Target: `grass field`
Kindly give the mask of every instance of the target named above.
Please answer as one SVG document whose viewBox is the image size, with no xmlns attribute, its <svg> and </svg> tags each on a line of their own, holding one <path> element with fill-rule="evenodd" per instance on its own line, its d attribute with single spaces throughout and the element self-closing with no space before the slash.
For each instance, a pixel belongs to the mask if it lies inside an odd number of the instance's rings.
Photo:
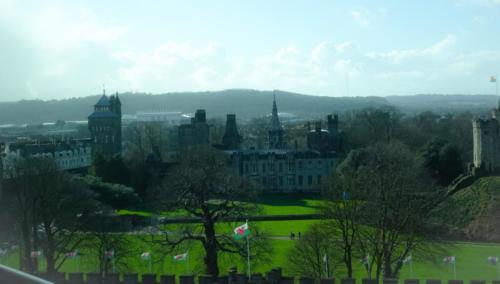
<svg viewBox="0 0 500 284">
<path fill-rule="evenodd" d="M 165 254 L 165 248 L 153 249 L 139 237 L 130 235 L 131 240 L 136 252 L 127 262 L 128 267 L 118 269 L 130 273 L 136 272 L 140 274 L 148 272 L 148 262 L 139 259 L 140 253 L 146 251 L 152 251 L 153 258 L 152 267 L 152 272 L 160 274 L 181 274 L 192 273 L 203 274 L 203 251 L 198 244 L 189 245 L 189 270 L 185 262 L 173 263 L 171 254 Z M 487 256 L 500 256 L 500 244 L 457 243 L 445 245 L 446 255 L 455 255 L 457 260 L 456 267 L 457 278 L 465 280 L 482 279 L 488 280 L 497 279 L 497 267 L 487 263 Z M 282 267 L 285 274 L 294 275 L 289 263 L 289 253 L 295 242 L 289 239 L 290 232 L 305 232 L 310 225 L 318 221 L 310 220 L 300 221 L 265 221 L 251 223 L 251 226 L 257 226 L 273 238 L 271 241 L 273 249 L 272 260 L 268 263 L 261 263 L 253 264 L 253 271 L 263 273 L 275 267 Z M 310 197 L 271 196 L 261 202 L 265 214 L 277 215 L 282 214 L 305 214 L 317 212 L 319 201 Z M 405 266 L 402 271 L 401 278 L 439 279 L 446 280 L 453 278 L 453 271 L 451 266 L 442 263 L 442 259 L 445 255 L 443 253 L 430 259 L 421 257 L 417 254 L 413 256 L 414 261 L 412 265 L 413 272 L 410 276 L 410 266 Z M 68 260 L 63 266 L 61 271 L 68 272 L 74 272 L 78 270 L 85 272 L 97 271 L 96 262 L 88 256 L 83 256 L 77 259 Z M 228 271 L 229 267 L 236 265 L 240 271 L 245 271 L 245 260 L 235 256 L 221 255 L 220 260 L 220 269 L 222 274 Z M 18 255 L 16 251 L 0 258 L 1 263 L 14 267 L 18 267 Z M 355 277 L 360 278 L 366 277 L 366 273 L 360 264 L 356 262 Z M 230 233 L 232 223 L 217 227 L 218 233 Z M 345 277 L 341 274 L 334 277 Z M 176 253 L 182 253 L 182 248 Z"/>
</svg>

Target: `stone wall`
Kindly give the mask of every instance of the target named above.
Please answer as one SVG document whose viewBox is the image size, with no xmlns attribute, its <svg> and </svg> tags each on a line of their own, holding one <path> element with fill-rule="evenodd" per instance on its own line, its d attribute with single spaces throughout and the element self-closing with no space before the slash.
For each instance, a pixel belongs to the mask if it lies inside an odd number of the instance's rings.
<svg viewBox="0 0 500 284">
<path fill-rule="evenodd" d="M 244 274 L 233 272 L 226 276 L 215 277 L 209 276 L 204 276 L 182 275 L 177 277 L 173 275 L 166 275 L 144 274 L 140 277 L 136 274 L 125 274 L 121 275 L 112 273 L 102 277 L 96 273 L 89 273 L 85 275 L 82 273 L 70 273 L 66 274 L 60 273 L 51 277 L 41 274 L 39 276 L 52 282 L 58 284 L 158 284 L 245 284 L 247 283 L 258 284 L 355 284 L 396 284 L 400 283 L 409 284 L 467 284 L 467 282 L 462 280 L 451 280 L 445 281 L 434 279 L 385 279 L 378 282 L 372 279 L 336 279 L 332 278 L 328 279 L 322 279 L 318 282 L 311 278 L 305 277 L 291 277 L 282 275 L 282 271 L 279 267 L 264 274 L 252 274 L 250 279 Z M 485 284 L 491 282 L 484 280 L 471 280 L 469 284 Z M 500 280 L 492 280 L 491 284 L 500 284 Z"/>
</svg>

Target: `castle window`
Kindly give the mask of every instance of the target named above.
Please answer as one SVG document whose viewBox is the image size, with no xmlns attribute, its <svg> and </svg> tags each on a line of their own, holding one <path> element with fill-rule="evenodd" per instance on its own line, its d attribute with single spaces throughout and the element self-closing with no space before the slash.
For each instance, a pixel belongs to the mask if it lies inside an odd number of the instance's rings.
<svg viewBox="0 0 500 284">
<path fill-rule="evenodd" d="M 298 169 L 301 170 L 302 168 L 302 161 L 299 161 L 298 164 Z"/>
<path fill-rule="evenodd" d="M 265 173 L 266 171 L 266 165 L 264 162 L 262 165 L 262 172 Z"/>
<path fill-rule="evenodd" d="M 299 175 L 298 178 L 298 183 L 299 185 L 303 185 L 303 176 Z"/>
<path fill-rule="evenodd" d="M 320 175 L 317 176 L 317 181 L 318 185 L 321 184 L 322 178 L 322 176 Z"/>
<path fill-rule="evenodd" d="M 268 178 L 264 177 L 262 179 L 262 184 L 265 185 L 267 184 L 267 179 Z"/>
<path fill-rule="evenodd" d="M 245 163 L 245 173 L 248 173 L 249 171 L 248 163 Z"/>
<path fill-rule="evenodd" d="M 308 176 L 308 184 L 309 186 L 312 185 L 312 176 Z"/>
<path fill-rule="evenodd" d="M 482 133 L 485 135 L 488 135 L 489 133 L 490 132 L 486 130 Z"/>
<path fill-rule="evenodd" d="M 283 164 L 281 163 L 279 163 L 279 172 L 282 172 L 283 170 Z"/>
<path fill-rule="evenodd" d="M 280 176 L 279 179 L 279 185 L 282 186 L 283 184 L 283 177 Z"/>
</svg>

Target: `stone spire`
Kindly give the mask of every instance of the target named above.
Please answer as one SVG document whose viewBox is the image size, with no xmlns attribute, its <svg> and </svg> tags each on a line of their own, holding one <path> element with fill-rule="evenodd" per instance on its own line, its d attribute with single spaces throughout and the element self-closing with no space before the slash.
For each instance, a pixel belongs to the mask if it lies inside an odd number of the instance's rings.
<svg viewBox="0 0 500 284">
<path fill-rule="evenodd" d="M 274 91 L 273 96 L 273 103 L 272 112 L 271 125 L 270 130 L 273 131 L 281 131 L 283 130 L 279 120 L 276 101 L 276 95 Z"/>
<path fill-rule="evenodd" d="M 283 129 L 280 123 L 278 115 L 276 100 L 276 95 L 274 91 L 274 93 L 273 104 L 271 122 L 270 128 L 268 134 L 269 132 L 269 148 L 272 149 L 283 149 L 285 146 L 283 139 Z"/>
</svg>

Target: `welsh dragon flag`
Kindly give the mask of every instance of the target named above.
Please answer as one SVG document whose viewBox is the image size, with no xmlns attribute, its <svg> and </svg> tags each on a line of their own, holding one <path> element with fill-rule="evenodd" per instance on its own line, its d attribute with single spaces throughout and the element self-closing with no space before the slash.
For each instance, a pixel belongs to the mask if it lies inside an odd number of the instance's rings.
<svg viewBox="0 0 500 284">
<path fill-rule="evenodd" d="M 247 221 L 246 223 L 242 225 L 235 228 L 234 231 L 234 238 L 237 240 L 239 240 L 248 236 L 250 232 L 249 230 L 248 223 Z"/>
</svg>

